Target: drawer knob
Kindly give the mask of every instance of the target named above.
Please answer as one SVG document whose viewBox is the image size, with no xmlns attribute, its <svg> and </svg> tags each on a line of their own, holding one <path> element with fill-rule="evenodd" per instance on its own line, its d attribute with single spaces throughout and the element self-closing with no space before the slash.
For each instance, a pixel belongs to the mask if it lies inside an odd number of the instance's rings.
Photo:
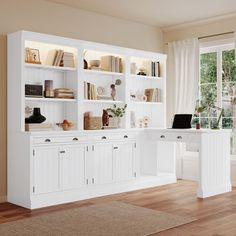
<svg viewBox="0 0 236 236">
<path fill-rule="evenodd" d="M 73 138 L 73 141 L 78 141 L 78 138 L 74 137 L 76 138 Z"/>
<path fill-rule="evenodd" d="M 182 139 L 182 136 L 177 136 L 177 139 Z"/>
<path fill-rule="evenodd" d="M 124 138 L 128 138 L 128 135 L 124 135 Z"/>
<path fill-rule="evenodd" d="M 51 142 L 51 140 L 49 139 L 45 139 L 45 142 Z"/>
<path fill-rule="evenodd" d="M 104 136 L 100 139 L 105 139 L 103 140 L 107 139 L 106 136 Z"/>
<path fill-rule="evenodd" d="M 160 138 L 165 138 L 165 135 L 161 135 Z"/>
<path fill-rule="evenodd" d="M 60 151 L 61 154 L 62 152 L 62 154 L 66 152 L 64 151 Z"/>
<path fill-rule="evenodd" d="M 118 149 L 118 147 L 114 147 L 114 149 Z"/>
</svg>

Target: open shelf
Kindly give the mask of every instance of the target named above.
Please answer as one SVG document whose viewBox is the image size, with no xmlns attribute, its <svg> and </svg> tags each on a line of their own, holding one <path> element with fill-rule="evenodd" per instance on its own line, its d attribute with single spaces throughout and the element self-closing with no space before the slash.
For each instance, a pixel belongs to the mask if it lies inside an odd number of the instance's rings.
<svg viewBox="0 0 236 236">
<path fill-rule="evenodd" d="M 160 102 L 149 102 L 135 101 L 130 101 L 130 104 L 135 104 L 148 105 L 160 105 L 164 103 Z"/>
<path fill-rule="evenodd" d="M 90 74 L 98 74 L 103 75 L 118 76 L 123 76 L 124 74 L 125 73 L 112 72 L 106 71 L 96 70 L 84 69 L 84 72 Z"/>
<path fill-rule="evenodd" d="M 147 80 L 151 80 L 155 81 L 162 80 L 162 77 L 151 76 L 137 75 L 131 74 L 130 77 L 132 79 L 136 79 Z"/>
<path fill-rule="evenodd" d="M 25 66 L 31 68 L 45 69 L 50 70 L 66 71 L 76 71 L 77 69 L 78 68 L 72 67 L 66 67 L 54 66 L 39 64 L 35 64 L 25 63 Z"/>
<path fill-rule="evenodd" d="M 124 101 L 120 101 L 108 100 L 84 100 L 85 103 L 107 103 L 111 104 L 109 103 L 116 104 L 124 104 Z"/>
<path fill-rule="evenodd" d="M 54 98 L 45 98 L 29 97 L 25 97 L 25 101 L 35 101 L 50 102 L 76 102 L 76 99 L 70 99 Z"/>
</svg>

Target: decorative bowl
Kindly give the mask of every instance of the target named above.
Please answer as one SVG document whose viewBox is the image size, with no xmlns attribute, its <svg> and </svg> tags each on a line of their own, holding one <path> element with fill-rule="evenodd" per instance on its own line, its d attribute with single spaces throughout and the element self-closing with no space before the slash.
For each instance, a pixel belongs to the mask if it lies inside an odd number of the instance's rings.
<svg viewBox="0 0 236 236">
<path fill-rule="evenodd" d="M 99 67 L 100 65 L 100 60 L 90 60 L 89 63 L 91 67 Z"/>
<path fill-rule="evenodd" d="M 75 125 L 71 122 L 67 123 L 60 123 L 59 126 L 60 127 L 65 131 L 68 131 L 74 128 Z"/>
</svg>

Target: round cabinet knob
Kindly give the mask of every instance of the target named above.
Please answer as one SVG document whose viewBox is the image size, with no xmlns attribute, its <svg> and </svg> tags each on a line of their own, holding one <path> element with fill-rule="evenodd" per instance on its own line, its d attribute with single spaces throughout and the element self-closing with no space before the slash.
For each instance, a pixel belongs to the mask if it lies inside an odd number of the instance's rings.
<svg viewBox="0 0 236 236">
<path fill-rule="evenodd" d="M 160 138 L 164 139 L 165 137 L 165 135 L 161 135 Z"/>
<path fill-rule="evenodd" d="M 103 140 L 107 139 L 106 136 L 104 136 L 100 139 L 105 139 Z"/>
<path fill-rule="evenodd" d="M 128 138 L 128 135 L 124 135 L 124 138 Z"/>
<path fill-rule="evenodd" d="M 178 140 L 182 139 L 182 136 L 177 136 L 177 139 L 180 139 Z"/>
</svg>

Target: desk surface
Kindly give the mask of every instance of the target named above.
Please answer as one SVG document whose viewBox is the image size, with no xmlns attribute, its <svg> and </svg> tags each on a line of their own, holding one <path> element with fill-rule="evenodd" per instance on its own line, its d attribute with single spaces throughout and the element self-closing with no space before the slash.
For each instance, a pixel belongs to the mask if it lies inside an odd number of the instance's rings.
<svg viewBox="0 0 236 236">
<path fill-rule="evenodd" d="M 162 132 L 179 133 L 194 133 L 198 134 L 207 133 L 229 133 L 233 131 L 230 129 L 197 129 L 199 130 L 195 129 L 168 129 L 152 128 L 148 128 L 149 131 L 157 131 Z"/>
</svg>

